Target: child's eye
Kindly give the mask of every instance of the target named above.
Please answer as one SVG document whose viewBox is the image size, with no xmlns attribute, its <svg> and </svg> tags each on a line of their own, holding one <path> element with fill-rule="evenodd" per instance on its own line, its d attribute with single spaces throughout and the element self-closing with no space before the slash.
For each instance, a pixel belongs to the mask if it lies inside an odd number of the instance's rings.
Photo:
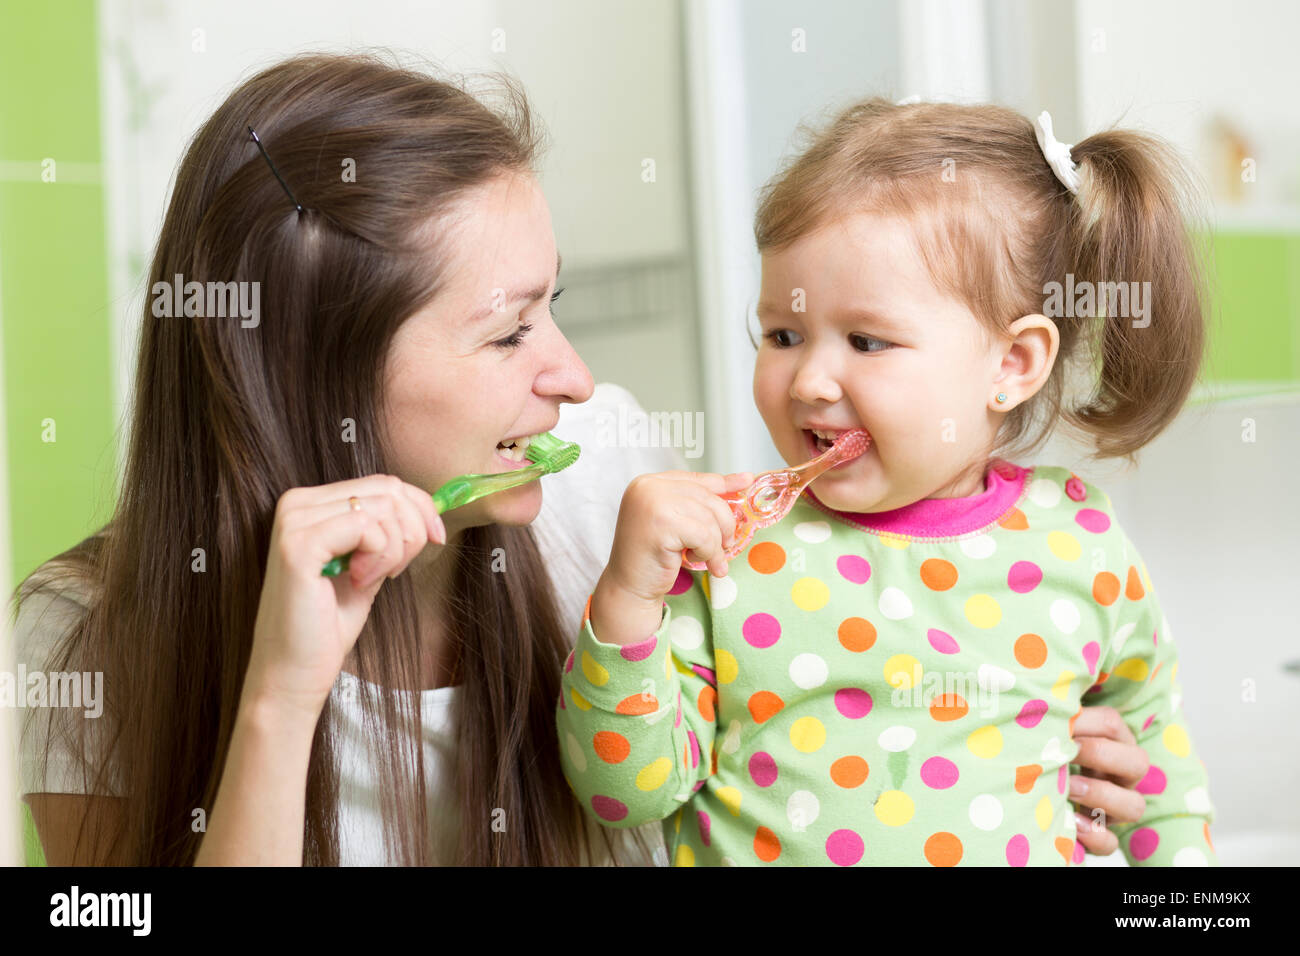
<svg viewBox="0 0 1300 956">
<path fill-rule="evenodd" d="M 850 338 L 857 340 L 865 340 L 869 345 L 862 347 L 858 346 L 855 341 L 855 346 L 859 351 L 869 353 L 883 351 L 892 347 L 891 343 L 855 332 Z M 870 348 L 869 343 L 876 343 L 883 347 L 874 349 Z"/>
<path fill-rule="evenodd" d="M 784 329 L 772 329 L 762 335 L 764 339 L 773 341 L 777 348 L 786 348 L 798 343 L 786 343 L 781 341 L 779 337 L 783 335 L 798 335 L 790 330 Z"/>
</svg>

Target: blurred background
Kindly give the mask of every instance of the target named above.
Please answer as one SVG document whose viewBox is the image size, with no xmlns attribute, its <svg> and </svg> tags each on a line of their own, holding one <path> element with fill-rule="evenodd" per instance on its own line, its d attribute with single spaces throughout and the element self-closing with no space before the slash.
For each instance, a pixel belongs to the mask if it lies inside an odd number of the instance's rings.
<svg viewBox="0 0 1300 956">
<path fill-rule="evenodd" d="M 1292 599 L 1300 516 L 1289 477 L 1300 472 L 1300 143 L 1300 66 L 1294 53 L 1300 8 L 1286 0 L 1215 3 L 1204 0 L 801 0 L 481 0 L 477 2 L 77 0 L 35 5 L 3 0 L 0 39 L 0 575 L 10 586 L 111 516 L 149 259 L 177 163 L 190 136 L 240 79 L 294 52 L 384 47 L 452 74 L 504 69 L 520 78 L 552 138 L 542 174 L 564 263 L 558 321 L 596 377 L 628 387 L 648 412 L 704 412 L 701 470 L 761 470 L 782 464 L 751 404 L 752 347 L 745 326 L 760 280 L 751 227 L 757 191 L 792 150 L 796 129 L 866 95 L 999 101 L 1031 117 L 1048 108 L 1058 137 L 1069 144 L 1113 123 L 1157 132 L 1180 148 L 1212 196 L 1216 294 L 1208 364 L 1191 405 L 1130 472 L 1082 464 L 1082 450 L 1056 440 L 1037 459 L 1069 467 L 1106 489 L 1146 563 L 1179 644 L 1187 723 L 1210 773 L 1215 843 L 1224 864 L 1293 863 L 1300 855 L 1300 830 L 1291 810 L 1300 781 L 1300 643 Z M 22 835 L 0 826 L 0 860 L 42 860 L 28 820 Z M 18 816 L 12 752 L 0 746 L 0 819 Z"/>
</svg>

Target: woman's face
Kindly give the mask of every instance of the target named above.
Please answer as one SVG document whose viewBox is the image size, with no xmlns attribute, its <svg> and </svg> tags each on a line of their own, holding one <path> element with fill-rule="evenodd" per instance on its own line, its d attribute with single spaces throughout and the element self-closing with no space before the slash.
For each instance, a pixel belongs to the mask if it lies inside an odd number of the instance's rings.
<svg viewBox="0 0 1300 956">
<path fill-rule="evenodd" d="M 585 403 L 593 392 L 592 375 L 555 324 L 549 309 L 560 265 L 548 205 L 533 175 L 510 173 L 498 177 L 468 193 L 441 239 L 440 247 L 449 251 L 444 287 L 428 305 L 405 321 L 392 340 L 385 371 L 388 437 L 397 477 L 431 492 L 461 474 L 502 472 L 526 466 L 498 448 L 500 442 L 547 432 L 557 424 L 560 403 Z M 524 526 L 538 516 L 542 495 L 541 484 L 535 481 L 508 491 L 495 493 L 442 516 L 449 536 L 466 527 L 495 523 Z"/>
</svg>

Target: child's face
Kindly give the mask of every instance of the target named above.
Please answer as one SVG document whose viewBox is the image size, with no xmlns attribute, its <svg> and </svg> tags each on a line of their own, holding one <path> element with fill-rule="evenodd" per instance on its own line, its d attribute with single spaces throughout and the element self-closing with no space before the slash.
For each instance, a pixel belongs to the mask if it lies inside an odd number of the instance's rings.
<svg viewBox="0 0 1300 956">
<path fill-rule="evenodd" d="M 998 390 L 1009 390 L 1008 346 L 990 344 L 973 313 L 934 287 L 905 222 L 860 212 L 822 227 L 780 250 L 763 255 L 759 314 L 763 335 L 755 367 L 754 398 L 775 444 L 787 463 L 799 465 L 820 453 L 810 427 L 841 431 L 856 427 L 867 428 L 873 440 L 868 452 L 844 468 L 832 469 L 816 480 L 815 493 L 828 506 L 846 512 L 888 511 L 927 497 L 960 497 L 982 492 L 984 462 L 1002 415 L 992 408 Z"/>
</svg>

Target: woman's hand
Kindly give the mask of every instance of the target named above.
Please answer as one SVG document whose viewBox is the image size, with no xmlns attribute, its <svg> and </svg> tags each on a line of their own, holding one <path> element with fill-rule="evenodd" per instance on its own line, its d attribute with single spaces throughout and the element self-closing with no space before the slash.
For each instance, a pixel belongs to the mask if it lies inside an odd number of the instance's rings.
<svg viewBox="0 0 1300 956">
<path fill-rule="evenodd" d="M 727 575 L 726 547 L 734 541 L 736 519 L 729 505 L 718 495 L 743 489 L 753 481 L 749 472 L 726 475 L 673 471 L 636 477 L 623 494 L 609 562 L 592 595 L 591 620 L 594 633 L 601 642 L 627 645 L 652 635 L 661 616 L 663 597 L 671 590 L 681 570 L 683 550 L 689 550 L 691 559 L 706 563 L 710 572 L 719 577 Z"/>
<path fill-rule="evenodd" d="M 1149 768 L 1148 755 L 1136 743 L 1134 736 L 1115 708 L 1104 706 L 1084 706 L 1074 723 L 1072 735 L 1080 747 L 1074 762 L 1083 769 L 1082 775 L 1070 775 L 1070 800 L 1079 805 L 1087 820 L 1078 820 L 1078 839 L 1089 853 L 1101 856 L 1110 855 L 1118 846 L 1118 838 L 1107 828 L 1111 822 L 1137 822 L 1145 811 L 1145 798 L 1133 789 L 1145 776 Z M 1094 808 L 1103 812 L 1094 815 Z"/>
<path fill-rule="evenodd" d="M 244 701 L 271 700 L 318 716 L 367 618 L 375 596 L 385 579 L 398 576 L 429 541 L 445 545 L 446 531 L 428 493 L 391 475 L 376 475 L 319 486 L 289 489 L 278 500 L 271 536 L 266 573 L 256 620 L 253 647 L 244 687 Z M 321 576 L 321 568 L 334 556 L 353 552 L 347 574 L 334 578 Z M 355 495 L 361 507 L 354 511 L 349 499 Z"/>
</svg>

